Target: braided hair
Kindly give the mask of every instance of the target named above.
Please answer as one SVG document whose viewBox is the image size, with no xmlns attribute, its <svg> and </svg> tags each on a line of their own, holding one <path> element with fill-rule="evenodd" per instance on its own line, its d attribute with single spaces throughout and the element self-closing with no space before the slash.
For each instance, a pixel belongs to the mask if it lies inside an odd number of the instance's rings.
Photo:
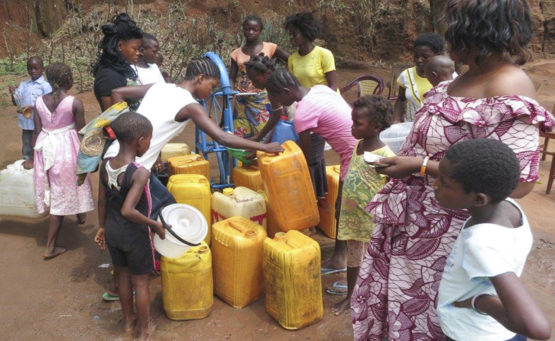
<svg viewBox="0 0 555 341">
<path fill-rule="evenodd" d="M 296 29 L 300 32 L 303 37 L 312 42 L 317 38 L 320 28 L 319 22 L 315 17 L 312 12 L 298 12 L 287 17 L 285 22 L 285 26 L 286 30 L 291 31 L 292 29 Z"/>
<path fill-rule="evenodd" d="M 518 159 L 513 151 L 501 141 L 483 138 L 481 139 L 473 139 L 457 143 L 450 147 L 445 155 L 446 159 L 450 161 L 451 171 L 448 176 L 461 184 L 466 193 L 476 192 L 483 193 L 489 196 L 493 204 L 501 201 L 508 197 L 518 184 L 520 176 L 520 167 Z"/>
<path fill-rule="evenodd" d="M 101 67 L 110 67 L 114 69 L 119 73 L 130 79 L 137 80 L 137 75 L 117 46 L 120 40 L 126 41 L 134 39 L 143 39 L 143 33 L 133 20 L 124 12 L 113 17 L 110 24 L 101 26 L 104 36 L 98 47 L 97 59 L 91 68 L 94 76 Z"/>
<path fill-rule="evenodd" d="M 285 68 L 279 68 L 272 73 L 266 84 L 266 88 L 269 93 L 281 93 L 284 88 L 297 87 L 301 86 L 299 82 L 295 76 Z"/>
<path fill-rule="evenodd" d="M 197 75 L 203 74 L 210 78 L 220 78 L 220 73 L 218 68 L 210 59 L 206 58 L 199 58 L 191 61 L 187 66 L 185 77 L 185 80 L 190 80 L 194 79 Z"/>
<path fill-rule="evenodd" d="M 270 71 L 275 71 L 275 65 L 273 60 L 266 56 L 262 53 L 256 55 L 252 55 L 249 60 L 244 64 L 247 70 L 253 70 L 259 73 L 264 73 L 269 70 Z"/>
</svg>

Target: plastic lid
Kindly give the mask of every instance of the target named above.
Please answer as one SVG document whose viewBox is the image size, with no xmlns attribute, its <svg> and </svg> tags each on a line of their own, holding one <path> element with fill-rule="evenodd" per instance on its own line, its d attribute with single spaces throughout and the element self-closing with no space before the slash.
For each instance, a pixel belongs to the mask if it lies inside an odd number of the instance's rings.
<svg viewBox="0 0 555 341">
<path fill-rule="evenodd" d="M 229 196 L 233 195 L 234 191 L 234 189 L 229 187 L 228 188 L 224 188 L 223 190 L 223 194 L 227 196 Z"/>
</svg>

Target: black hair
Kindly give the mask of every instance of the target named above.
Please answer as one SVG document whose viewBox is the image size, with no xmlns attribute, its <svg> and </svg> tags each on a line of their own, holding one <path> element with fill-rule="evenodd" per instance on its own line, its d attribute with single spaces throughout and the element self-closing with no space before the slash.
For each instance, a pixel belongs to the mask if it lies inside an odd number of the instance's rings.
<svg viewBox="0 0 555 341">
<path fill-rule="evenodd" d="M 319 22 L 315 17 L 312 12 L 298 12 L 287 17 L 285 23 L 285 27 L 288 31 L 292 29 L 298 29 L 302 36 L 312 42 L 317 38 L 320 28 Z"/>
<path fill-rule="evenodd" d="M 423 33 L 416 38 L 414 42 L 414 48 L 420 46 L 424 46 L 428 47 L 436 54 L 444 54 L 444 39 L 439 34 L 433 33 Z"/>
<path fill-rule="evenodd" d="M 30 57 L 27 61 L 27 64 L 34 62 L 38 62 L 42 65 L 44 66 L 42 58 L 38 56 L 34 56 Z"/>
<path fill-rule="evenodd" d="M 102 67 L 110 67 L 130 79 L 136 80 L 137 75 L 117 46 L 120 40 L 126 41 L 134 39 L 143 39 L 143 32 L 137 27 L 135 22 L 124 12 L 113 17 L 110 24 L 101 26 L 104 36 L 98 47 L 97 59 L 92 68 L 93 75 L 96 75 L 97 71 Z"/>
<path fill-rule="evenodd" d="M 299 87 L 300 83 L 294 75 L 285 68 L 279 68 L 273 72 L 270 76 L 266 84 L 266 90 L 270 93 L 281 93 L 284 88 L 295 87 Z"/>
<path fill-rule="evenodd" d="M 220 75 L 218 67 L 208 58 L 200 58 L 196 59 L 193 59 L 187 66 L 185 77 L 185 80 L 190 80 L 201 74 L 203 74 L 210 78 L 215 78 L 219 79 Z"/>
<path fill-rule="evenodd" d="M 264 27 L 262 20 L 259 16 L 251 14 L 246 17 L 245 18 L 242 23 L 242 26 L 245 26 L 247 22 L 252 21 L 256 22 L 259 25 L 262 30 Z"/>
<path fill-rule="evenodd" d="M 151 132 L 153 128 L 151 123 L 148 118 L 144 116 L 133 111 L 129 111 L 120 115 L 111 123 L 111 127 L 114 132 L 118 141 L 124 143 L 133 141 L 133 140 L 146 135 Z"/>
<path fill-rule="evenodd" d="M 158 39 L 153 35 L 149 33 L 143 32 L 143 33 L 142 37 L 143 41 L 148 40 L 150 40 L 158 42 Z"/>
<path fill-rule="evenodd" d="M 389 100 L 377 95 L 367 95 L 359 98 L 353 103 L 354 109 L 359 108 L 367 108 L 367 118 L 373 122 L 380 124 L 380 132 L 390 127 L 394 119 L 393 109 L 391 104 Z"/>
<path fill-rule="evenodd" d="M 72 73 L 71 68 L 67 65 L 63 63 L 52 63 L 47 66 L 45 70 L 45 74 L 48 82 L 51 86 L 54 93 L 57 89 L 64 89 L 68 90 L 70 88 L 72 80 Z"/>
<path fill-rule="evenodd" d="M 451 50 L 455 52 L 469 50 L 472 45 L 480 51 L 476 61 L 479 65 L 491 52 L 506 53 L 513 57 L 516 64 L 522 65 L 530 58 L 530 54 L 526 47 L 532 37 L 532 25 L 529 7 L 526 0 L 449 0 L 446 5 L 445 15 L 444 19 L 447 25 L 445 39 L 449 42 Z"/>
<path fill-rule="evenodd" d="M 266 56 L 262 53 L 256 55 L 252 55 L 249 60 L 244 64 L 247 70 L 253 70 L 259 73 L 264 73 L 269 70 L 274 72 L 275 66 L 273 60 Z"/>
<path fill-rule="evenodd" d="M 520 167 L 518 159 L 513 151 L 501 141 L 490 139 L 472 139 L 463 142 L 457 143 L 449 148 L 445 156 L 450 162 L 451 168 L 451 172 L 448 176 L 461 184 L 466 193 L 476 192 L 485 194 L 489 196 L 493 204 L 501 201 L 508 197 L 518 184 L 520 176 Z"/>
</svg>

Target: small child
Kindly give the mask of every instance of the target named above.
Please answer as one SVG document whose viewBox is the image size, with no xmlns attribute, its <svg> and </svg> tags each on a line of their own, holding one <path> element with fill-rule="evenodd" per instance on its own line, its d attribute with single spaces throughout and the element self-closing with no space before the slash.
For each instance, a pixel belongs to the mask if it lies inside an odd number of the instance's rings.
<svg viewBox="0 0 555 341">
<path fill-rule="evenodd" d="M 456 75 L 455 70 L 455 65 L 453 61 L 448 56 L 442 55 L 436 55 L 427 62 L 425 66 L 425 76 L 430 83 L 435 86 L 444 81 L 452 80 L 454 75 Z"/>
<path fill-rule="evenodd" d="M 80 140 L 77 133 L 85 124 L 83 103 L 77 98 L 68 94 L 73 85 L 73 79 L 71 69 L 68 65 L 61 63 L 52 63 L 46 69 L 46 76 L 53 90 L 50 94 L 38 97 L 34 105 L 36 110 L 34 117 L 35 136 L 34 147 L 34 157 L 26 162 L 33 163 L 34 173 L 35 200 L 38 213 L 49 212 L 50 215 L 44 260 L 51 259 L 66 252 L 65 248 L 56 246 L 59 233 L 65 216 L 76 214 L 79 225 L 85 223 L 85 212 L 92 211 L 94 207 L 90 177 L 86 178 L 83 184 L 78 187 L 76 172 L 77 155 L 80 145 Z"/>
<path fill-rule="evenodd" d="M 132 67 L 137 73 L 137 77 L 138 85 L 143 85 L 157 83 L 164 83 L 165 80 L 157 64 L 159 57 L 158 58 L 159 43 L 155 36 L 147 33 L 143 33 L 142 43 L 138 60 Z"/>
<path fill-rule="evenodd" d="M 155 326 L 150 319 L 149 274 L 154 270 L 154 253 L 151 244 L 149 225 L 164 240 L 165 232 L 161 222 L 150 219 L 151 199 L 148 185 L 150 171 L 135 162 L 136 157 L 142 156 L 149 148 L 152 135 L 152 125 L 146 117 L 133 112 L 123 114 L 110 124 L 120 145 L 119 152 L 114 158 L 104 161 L 100 172 L 98 208 L 99 220 L 99 228 L 94 241 L 103 249 L 107 246 L 111 256 L 118 282 L 118 290 L 124 316 L 124 332 L 132 332 L 135 321 L 135 314 L 133 310 L 133 288 L 136 292 L 135 303 L 138 319 L 139 339 L 146 340 L 154 333 Z"/>
<path fill-rule="evenodd" d="M 334 305 L 332 311 L 337 315 L 349 311 L 351 296 L 353 291 L 364 254 L 368 246 L 374 225 L 372 218 L 365 208 L 375 195 L 387 182 L 387 177 L 376 172 L 375 167 L 364 162 L 363 156 L 366 151 L 385 157 L 391 157 L 396 155 L 379 138 L 380 132 L 388 128 L 393 121 L 393 109 L 388 100 L 378 96 L 364 96 L 355 101 L 352 113 L 352 134 L 358 141 L 352 155 L 344 182 L 340 182 L 338 200 L 341 204 L 338 222 L 338 234 L 337 239 L 346 241 L 347 249 L 347 297 Z"/>
<path fill-rule="evenodd" d="M 18 124 L 22 131 L 22 155 L 25 160 L 30 160 L 33 156 L 32 142 L 34 129 L 34 115 L 36 99 L 41 96 L 53 92 L 50 84 L 44 79 L 43 74 L 44 68 L 42 58 L 35 56 L 28 59 L 27 64 L 27 71 L 31 79 L 21 82 L 17 88 L 9 87 L 12 103 L 18 107 Z"/>
<path fill-rule="evenodd" d="M 533 241 L 528 221 L 524 213 L 517 203 L 508 197 L 519 183 L 520 171 L 519 161 L 511 149 L 500 141 L 489 139 L 474 139 L 458 143 L 449 148 L 445 156 L 439 163 L 439 176 L 433 185 L 437 202 L 447 209 L 468 209 L 471 216 L 464 224 L 461 231 L 447 260 L 439 288 L 437 310 L 442 330 L 449 340 L 525 340 L 524 335 L 531 338 L 544 340 L 549 338 L 551 333 L 550 324 L 532 299 L 519 278 L 522 272 Z"/>
</svg>

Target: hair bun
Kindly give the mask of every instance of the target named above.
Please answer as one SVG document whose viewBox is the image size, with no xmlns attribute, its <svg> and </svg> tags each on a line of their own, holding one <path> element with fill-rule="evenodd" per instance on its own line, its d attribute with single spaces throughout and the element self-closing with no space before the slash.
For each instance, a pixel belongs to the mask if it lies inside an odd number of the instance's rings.
<svg viewBox="0 0 555 341">
<path fill-rule="evenodd" d="M 114 26 L 116 25 L 108 24 L 107 25 L 103 25 L 101 28 L 103 33 L 105 36 L 109 36 L 117 34 L 117 28 Z"/>
</svg>

